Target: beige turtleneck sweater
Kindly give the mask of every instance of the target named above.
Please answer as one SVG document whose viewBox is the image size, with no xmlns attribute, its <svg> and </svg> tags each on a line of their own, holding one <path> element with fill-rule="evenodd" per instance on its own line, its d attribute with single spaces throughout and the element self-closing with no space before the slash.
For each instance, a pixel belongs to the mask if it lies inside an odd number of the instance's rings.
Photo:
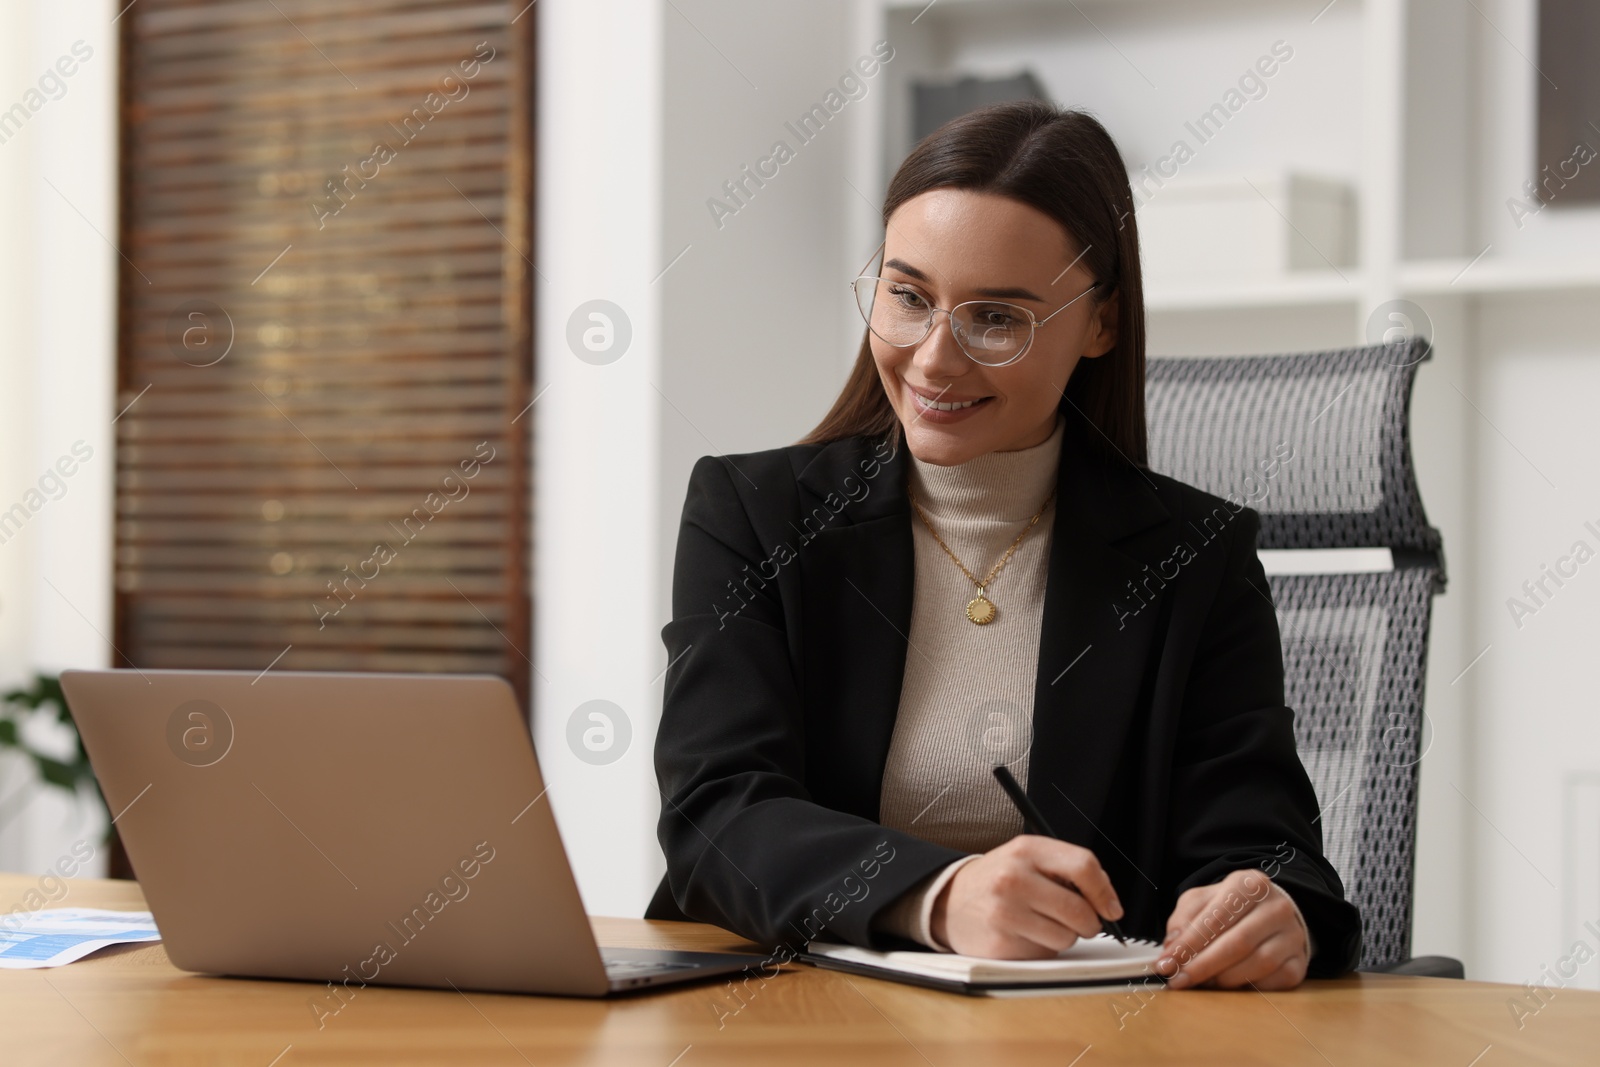
<svg viewBox="0 0 1600 1067">
<path fill-rule="evenodd" d="M 1023 831 L 1022 818 L 993 777 L 993 766 L 1003 762 L 1026 788 L 1035 681 L 1055 503 L 1053 499 L 984 594 L 998 607 L 994 622 L 979 626 L 967 619 L 964 606 L 978 593 L 974 585 L 941 548 L 914 509 L 911 517 L 915 558 L 913 606 L 901 696 L 880 794 L 880 823 L 970 853 L 912 888 L 876 919 L 878 927 L 942 950 L 929 929 L 932 901 L 958 867 Z M 1049 439 L 1028 449 L 991 452 L 958 465 L 940 466 L 913 457 L 907 480 L 928 521 L 971 573 L 982 581 L 1039 509 L 1055 485 L 1065 422 L 1060 415 Z"/>
</svg>

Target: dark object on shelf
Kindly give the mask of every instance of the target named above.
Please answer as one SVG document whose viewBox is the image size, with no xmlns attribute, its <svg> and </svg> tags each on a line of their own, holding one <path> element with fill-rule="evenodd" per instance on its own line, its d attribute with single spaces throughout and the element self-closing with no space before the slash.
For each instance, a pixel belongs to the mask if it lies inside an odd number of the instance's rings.
<svg viewBox="0 0 1600 1067">
<path fill-rule="evenodd" d="M 913 82 L 913 141 L 919 141 L 947 121 L 989 104 L 1028 99 L 1049 100 L 1043 85 L 1031 71 L 1024 71 L 1014 76 L 992 79 L 969 75 L 952 80 Z"/>
<path fill-rule="evenodd" d="M 1600 45 L 1600 6 L 1589 0 L 1541 0 L 1538 12 L 1539 27 L 1537 153 L 1531 169 L 1537 200 L 1521 197 L 1521 207 L 1512 209 L 1520 224 L 1519 211 L 1531 213 L 1548 206 L 1591 205 L 1600 200 L 1600 134 L 1591 120 L 1600 114 L 1600 67 L 1593 58 Z"/>
</svg>

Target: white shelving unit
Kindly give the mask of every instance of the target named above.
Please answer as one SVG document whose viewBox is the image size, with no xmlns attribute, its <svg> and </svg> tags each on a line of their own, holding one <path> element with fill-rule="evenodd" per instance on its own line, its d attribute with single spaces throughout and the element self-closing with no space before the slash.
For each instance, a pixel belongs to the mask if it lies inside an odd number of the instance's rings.
<svg viewBox="0 0 1600 1067">
<path fill-rule="evenodd" d="M 1327 333 L 1328 346 L 1363 341 L 1370 310 L 1392 299 L 1493 299 L 1503 294 L 1556 293 L 1589 296 L 1600 287 L 1600 209 L 1571 211 L 1554 204 L 1525 226 L 1539 236 L 1522 241 L 1502 203 L 1535 173 L 1530 103 L 1538 74 L 1514 55 L 1501 74 L 1520 82 L 1515 93 L 1491 91 L 1471 53 L 1481 37 L 1495 38 L 1529 16 L 1533 0 L 1486 0 L 1477 6 L 1446 0 L 969 0 L 862 0 L 862 33 L 896 45 L 873 116 L 856 140 L 855 185 L 867 198 L 880 197 L 893 168 L 909 149 L 910 83 L 918 77 L 1033 70 L 1057 103 L 1088 108 L 1108 126 L 1135 176 L 1183 134 L 1183 121 L 1212 104 L 1273 41 L 1286 41 L 1296 54 L 1216 137 L 1221 147 L 1197 146 L 1194 173 L 1301 168 L 1342 177 L 1357 194 L 1359 264 L 1353 268 L 1299 272 L 1265 280 L 1212 279 L 1147 285 L 1153 353 L 1168 339 L 1163 318 L 1173 312 L 1184 327 L 1200 312 L 1227 319 L 1231 327 L 1207 339 L 1237 338 L 1233 351 L 1270 350 L 1275 330 L 1257 338 L 1251 313 L 1267 310 L 1345 308 L 1348 328 Z M 880 227 L 867 205 L 855 213 L 862 246 Z"/>
</svg>

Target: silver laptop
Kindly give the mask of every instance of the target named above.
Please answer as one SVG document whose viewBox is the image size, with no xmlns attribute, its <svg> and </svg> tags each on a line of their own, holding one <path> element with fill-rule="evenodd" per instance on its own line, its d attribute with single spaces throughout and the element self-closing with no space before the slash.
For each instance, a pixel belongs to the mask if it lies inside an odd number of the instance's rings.
<svg viewBox="0 0 1600 1067">
<path fill-rule="evenodd" d="M 61 686 L 173 965 L 197 973 L 326 981 L 327 1010 L 334 1014 L 354 989 L 370 984 L 593 996 L 742 971 L 761 963 L 759 955 L 598 948 L 567 860 L 526 726 L 508 683 L 494 676 L 123 669 L 63 671 Z"/>
</svg>

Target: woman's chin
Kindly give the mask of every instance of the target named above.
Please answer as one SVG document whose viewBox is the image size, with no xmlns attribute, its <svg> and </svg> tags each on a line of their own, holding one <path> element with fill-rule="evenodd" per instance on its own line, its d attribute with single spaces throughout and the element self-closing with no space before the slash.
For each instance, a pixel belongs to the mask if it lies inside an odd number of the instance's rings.
<svg viewBox="0 0 1600 1067">
<path fill-rule="evenodd" d="M 920 461 L 941 466 L 948 466 L 963 463 L 987 450 L 980 445 L 974 445 L 973 436 L 956 428 L 930 427 L 919 421 L 906 430 L 905 434 L 910 452 Z"/>
</svg>

